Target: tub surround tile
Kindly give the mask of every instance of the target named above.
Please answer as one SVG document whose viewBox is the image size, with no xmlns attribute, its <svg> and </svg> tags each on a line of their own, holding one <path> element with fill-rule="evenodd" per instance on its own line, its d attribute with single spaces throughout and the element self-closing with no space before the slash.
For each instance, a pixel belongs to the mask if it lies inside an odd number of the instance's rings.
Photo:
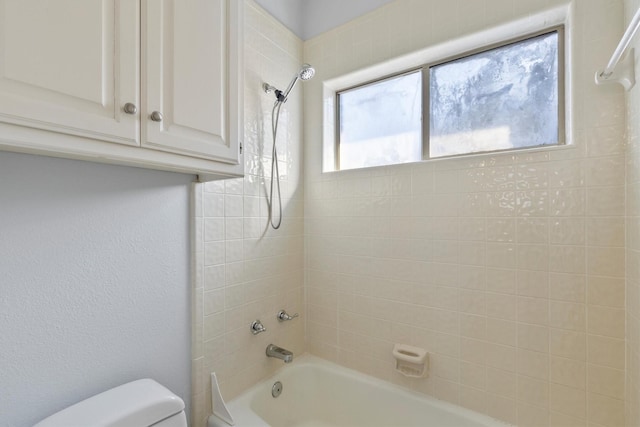
<svg viewBox="0 0 640 427">
<path fill-rule="evenodd" d="M 232 398 L 268 375 L 281 364 L 264 358 L 262 348 L 272 341 L 299 354 L 304 351 L 521 426 L 625 425 L 637 425 L 640 413 L 640 356 L 640 298 L 624 298 L 640 294 L 640 274 L 623 261 L 639 259 L 640 176 L 637 91 L 629 93 L 630 144 L 625 148 L 622 92 L 591 87 L 592 72 L 575 76 L 573 149 L 508 153 L 321 175 L 321 115 L 319 95 L 322 80 L 390 59 L 413 50 L 539 11 L 542 5 L 535 1 L 488 0 L 474 13 L 462 12 L 460 1 L 419 5 L 433 25 L 417 22 L 408 3 L 394 2 L 385 7 L 386 14 L 374 13 L 303 43 L 249 0 L 247 8 L 247 77 L 246 178 L 197 185 L 196 260 L 200 263 L 194 276 L 193 419 L 202 421 L 209 412 L 208 371 L 219 371 L 225 398 Z M 257 80 L 287 81 L 303 59 L 317 68 L 318 77 L 304 85 L 305 127 L 300 113 L 289 116 L 283 152 L 285 223 L 277 233 L 266 229 L 265 173 L 269 169 L 261 153 L 269 150 L 268 126 L 261 125 L 272 101 L 256 91 Z M 590 0 L 576 4 L 573 70 L 590 70 L 611 52 L 608 33 L 620 31 L 623 8 Z M 429 379 L 411 382 L 395 373 L 389 353 L 395 341 L 423 346 L 433 353 L 434 365 Z M 274 317 L 279 308 L 302 313 L 295 323 L 278 324 Z M 248 324 L 257 317 L 267 325 L 268 333 L 249 337 Z M 302 111 L 302 89 L 288 105 L 292 111 Z M 623 1 L 628 14 L 640 5 L 638 0 Z M 394 35 L 378 31 L 391 23 L 399 31 Z M 348 30 L 365 21 L 357 38 Z M 543 7 L 565 3 L 553 0 Z"/>
<path fill-rule="evenodd" d="M 481 28 L 536 13 L 547 7 L 568 4 L 562 0 L 549 2 L 490 0 L 478 3 L 478 12 L 460 17 L 460 2 L 438 2 L 419 5 L 432 16 L 429 37 L 424 39 L 425 25 L 414 28 L 409 5 L 399 1 L 386 6 L 384 15 L 368 15 L 367 33 L 360 36 L 381 42 L 375 54 L 352 58 L 348 52 L 358 48 L 348 36 L 360 20 L 305 42 L 305 61 L 315 64 L 322 78 L 305 86 L 305 149 L 306 287 L 308 308 L 320 304 L 315 298 L 333 287 L 331 273 L 342 272 L 359 284 L 361 292 L 351 292 L 347 304 L 321 299 L 326 310 L 347 311 L 360 300 L 374 295 L 371 312 L 361 313 L 371 323 L 384 324 L 394 333 L 360 332 L 379 340 L 373 359 L 389 361 L 385 351 L 401 340 L 417 343 L 432 352 L 441 363 L 428 379 L 406 384 L 417 390 L 477 410 L 520 426 L 623 425 L 625 420 L 611 412 L 624 409 L 623 398 L 640 405 L 640 363 L 635 364 L 635 379 L 622 394 L 626 351 L 640 361 L 640 339 L 633 339 L 624 321 L 640 331 L 640 301 L 630 314 L 628 292 L 639 289 L 640 275 L 625 260 L 640 259 L 640 243 L 630 252 L 629 245 L 640 240 L 628 225 L 630 208 L 635 222 L 640 212 L 640 161 L 631 162 L 625 150 L 624 93 L 592 85 L 593 70 L 607 57 L 622 28 L 622 2 L 574 1 L 571 69 L 573 86 L 571 148 L 453 158 L 412 164 L 321 174 L 322 135 L 314 129 L 322 129 L 321 99 L 323 79 L 330 79 Z M 308 350 L 335 357 L 344 349 L 342 344 L 310 332 L 325 320 L 309 318 L 306 340 Z M 348 246 L 369 237 L 365 262 L 335 252 L 335 245 Z M 397 27 L 398 40 L 415 40 L 402 45 L 382 42 L 388 37 L 375 29 Z M 371 212 L 342 209 L 350 198 L 370 201 Z M 394 378 L 393 363 L 379 363 L 372 373 L 379 378 Z M 640 0 L 625 0 L 626 10 L 636 11 Z M 624 189 L 630 185 L 629 169 L 634 173 L 632 195 Z M 448 370 L 457 358 L 459 375 Z M 355 327 L 337 322 L 338 331 Z M 631 111 L 636 124 L 640 106 Z M 628 270 L 635 278 L 630 288 Z"/>
<path fill-rule="evenodd" d="M 263 80 L 277 84 L 288 81 L 302 62 L 302 42 L 252 1 L 246 0 L 245 5 L 247 16 L 246 35 L 245 142 L 245 178 L 196 184 L 193 191 L 201 209 L 196 210 L 196 220 L 202 218 L 202 225 L 194 233 L 196 247 L 202 247 L 195 258 L 195 271 L 202 271 L 202 279 L 194 282 L 197 308 L 193 313 L 193 355 L 192 426 L 205 426 L 206 418 L 211 412 L 209 372 L 217 372 L 224 398 L 229 400 L 269 375 L 281 365 L 264 357 L 264 349 L 270 341 L 299 355 L 305 351 L 304 268 L 304 237 L 302 176 L 299 172 L 302 164 L 301 136 L 302 126 L 301 103 L 302 91 L 294 92 L 283 112 L 285 116 L 279 141 L 282 178 L 283 226 L 276 232 L 268 228 L 265 192 L 269 182 L 263 177 L 270 168 L 262 153 L 270 151 L 270 130 L 258 124 L 268 122 L 273 101 L 259 89 Z M 291 313 L 298 312 L 302 315 L 294 321 L 279 325 L 275 315 L 282 308 Z M 250 333 L 249 325 L 254 319 L 261 319 L 268 331 L 256 337 Z M 313 332 L 324 340 L 331 341 L 331 327 L 316 326 Z"/>
</svg>

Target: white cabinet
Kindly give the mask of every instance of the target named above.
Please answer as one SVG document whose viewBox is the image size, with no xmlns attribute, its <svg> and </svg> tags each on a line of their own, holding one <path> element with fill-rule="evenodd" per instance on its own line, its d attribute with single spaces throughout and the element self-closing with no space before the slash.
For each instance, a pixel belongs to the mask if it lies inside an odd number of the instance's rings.
<svg viewBox="0 0 640 427">
<path fill-rule="evenodd" d="M 146 0 L 143 4 L 145 8 L 142 34 L 144 39 L 143 74 L 147 77 L 143 82 L 144 113 L 150 117 L 153 113 L 158 121 L 147 120 L 143 128 L 143 146 L 190 155 L 196 153 L 200 156 L 225 161 L 237 160 L 238 138 L 227 138 L 230 123 L 226 108 L 229 101 L 241 96 L 229 83 L 231 66 L 227 39 L 232 29 L 227 27 L 232 20 L 228 18 L 230 13 L 228 0 Z M 234 3 L 242 3 L 238 0 L 230 0 Z"/>
<path fill-rule="evenodd" d="M 138 65 L 139 37 L 139 9 L 135 2 L 58 0 L 54 1 L 36 0 L 1 0 L 0 6 L 0 121 L 131 145 L 139 145 L 139 121 L 137 117 L 125 114 L 120 107 L 127 102 L 139 104 L 139 69 Z"/>
<path fill-rule="evenodd" d="M 0 0 L 0 149 L 92 160 L 223 177 L 241 175 L 243 170 L 240 148 L 242 129 L 242 43 L 243 1 L 235 0 Z"/>
</svg>

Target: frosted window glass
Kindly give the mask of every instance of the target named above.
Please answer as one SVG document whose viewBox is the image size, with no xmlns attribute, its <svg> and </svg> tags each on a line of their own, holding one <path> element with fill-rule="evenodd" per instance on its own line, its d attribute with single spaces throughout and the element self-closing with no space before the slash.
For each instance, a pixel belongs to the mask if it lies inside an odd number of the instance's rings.
<svg viewBox="0 0 640 427">
<path fill-rule="evenodd" d="M 430 158 L 467 153 L 559 144 L 558 73 L 558 32 L 553 32 L 435 66 L 430 67 L 430 135 L 429 144 Z"/>
<path fill-rule="evenodd" d="M 422 128 L 421 124 L 422 106 L 422 83 L 421 72 L 417 71 L 343 92 L 339 94 L 339 116 L 340 130 L 339 159 L 340 169 L 350 169 L 418 161 L 422 160 Z"/>
</svg>

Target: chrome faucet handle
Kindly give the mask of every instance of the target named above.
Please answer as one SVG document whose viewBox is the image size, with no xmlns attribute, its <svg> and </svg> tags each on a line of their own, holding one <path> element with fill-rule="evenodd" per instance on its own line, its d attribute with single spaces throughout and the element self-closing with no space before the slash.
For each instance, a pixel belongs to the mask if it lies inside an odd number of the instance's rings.
<svg viewBox="0 0 640 427">
<path fill-rule="evenodd" d="M 255 320 L 251 325 L 250 329 L 253 334 L 256 335 L 263 332 L 266 332 L 266 329 L 259 320 Z"/>
<path fill-rule="evenodd" d="M 284 310 L 280 310 L 277 314 L 277 318 L 280 322 L 292 320 L 294 318 L 299 317 L 299 314 L 297 313 L 293 314 L 295 315 L 290 315 Z"/>
</svg>

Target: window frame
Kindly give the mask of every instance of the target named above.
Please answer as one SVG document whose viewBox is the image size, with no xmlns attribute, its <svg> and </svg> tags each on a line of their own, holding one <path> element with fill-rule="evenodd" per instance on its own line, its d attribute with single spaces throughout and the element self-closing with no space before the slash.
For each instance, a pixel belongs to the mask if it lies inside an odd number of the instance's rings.
<svg viewBox="0 0 640 427">
<path fill-rule="evenodd" d="M 335 91 L 334 100 L 335 104 L 334 113 L 334 170 L 340 171 L 340 132 L 341 128 L 340 113 L 340 94 L 345 93 L 363 87 L 420 71 L 422 78 L 422 109 L 421 113 L 422 127 L 421 161 L 456 157 L 535 149 L 567 145 L 566 125 L 566 83 L 565 30 L 565 24 L 559 24 L 522 35 L 486 45 L 422 64 L 422 65 L 405 69 Z M 551 33 L 557 33 L 557 52 L 558 104 L 557 109 L 558 121 L 557 144 L 552 144 L 462 153 L 434 157 L 430 157 L 430 113 L 431 109 L 430 86 L 430 68 L 482 53 L 508 46 Z M 390 166 L 398 163 L 395 163 L 381 166 Z"/>
</svg>

